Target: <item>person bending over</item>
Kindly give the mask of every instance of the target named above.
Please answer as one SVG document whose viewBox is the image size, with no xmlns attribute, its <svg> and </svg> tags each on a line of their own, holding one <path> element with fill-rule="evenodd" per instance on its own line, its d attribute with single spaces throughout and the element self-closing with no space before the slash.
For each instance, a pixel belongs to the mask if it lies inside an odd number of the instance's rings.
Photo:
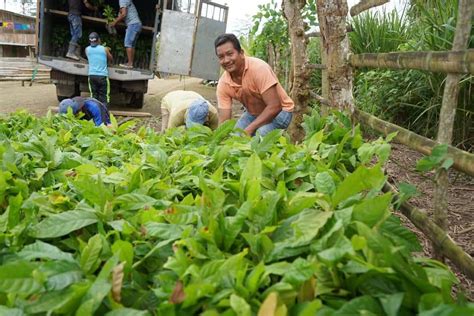
<svg viewBox="0 0 474 316">
<path fill-rule="evenodd" d="M 62 100 L 59 105 L 59 113 L 62 114 L 68 113 L 67 112 L 70 107 L 74 115 L 78 115 L 82 113 L 83 115 L 80 119 L 92 120 L 97 127 L 103 124 L 107 126 L 111 124 L 109 111 L 107 110 L 106 106 L 99 101 L 93 98 L 86 98 L 78 96 L 76 97 L 70 98 Z"/>
<path fill-rule="evenodd" d="M 188 128 L 196 124 L 206 125 L 213 129 L 217 128 L 218 122 L 217 110 L 206 100 L 199 94 L 193 91 L 188 91 L 178 90 L 167 93 L 163 98 L 161 104 L 162 125 L 161 130 L 162 132 L 169 128 L 185 125 Z"/>
</svg>

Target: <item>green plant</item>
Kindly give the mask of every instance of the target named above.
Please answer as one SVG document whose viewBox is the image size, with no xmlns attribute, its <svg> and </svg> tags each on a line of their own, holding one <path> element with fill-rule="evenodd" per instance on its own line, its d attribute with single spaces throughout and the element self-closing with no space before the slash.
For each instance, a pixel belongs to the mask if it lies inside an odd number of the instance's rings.
<svg viewBox="0 0 474 316">
<path fill-rule="evenodd" d="M 293 314 L 353 314 L 362 310 L 375 315 L 392 315 L 452 311 L 461 315 L 472 313 L 474 306 L 451 298 L 451 287 L 459 281 L 447 267 L 433 260 L 413 257 L 413 252 L 421 249 L 416 237 L 391 214 L 392 196 L 380 192 L 386 178 L 382 169 L 391 149 L 384 139 L 365 143 L 358 127 L 352 128 L 349 117 L 337 112 L 324 118 L 316 114 L 306 117 L 305 124 L 308 136 L 303 145 L 292 145 L 280 130 L 252 139 L 234 134 L 232 120 L 214 131 L 204 127 L 170 129 L 163 135 L 142 127 L 132 132 L 135 122 L 131 121 L 119 126 L 113 117 L 111 127 L 96 128 L 92 122 L 78 120 L 71 114 L 37 118 L 25 113 L 0 118 L 0 310 L 3 314 L 66 314 L 195 315 L 250 315 L 268 309 L 281 309 Z"/>
</svg>

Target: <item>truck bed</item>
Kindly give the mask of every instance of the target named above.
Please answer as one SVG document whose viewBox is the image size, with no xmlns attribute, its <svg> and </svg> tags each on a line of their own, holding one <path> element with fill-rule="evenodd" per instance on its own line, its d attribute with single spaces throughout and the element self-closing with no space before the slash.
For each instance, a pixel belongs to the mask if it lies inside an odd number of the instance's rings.
<svg viewBox="0 0 474 316">
<path fill-rule="evenodd" d="M 84 51 L 88 44 L 88 34 L 94 31 L 101 36 L 102 43 L 110 47 L 114 60 L 113 65 L 109 65 L 111 79 L 128 81 L 133 80 L 144 80 L 152 78 L 156 60 L 155 53 L 155 40 L 159 27 L 156 7 L 158 0 L 153 1 L 134 1 L 143 24 L 143 29 L 138 38 L 135 55 L 134 66 L 133 70 L 117 67 L 121 63 L 126 63 L 127 59 L 123 42 L 126 26 L 122 24 L 117 25 L 117 35 L 108 34 L 105 27 L 106 19 L 103 15 L 103 7 L 97 12 L 84 9 L 82 18 L 83 24 L 83 34 L 80 41 L 82 58 L 86 58 Z M 39 43 L 39 61 L 44 64 L 56 69 L 60 69 L 68 73 L 78 75 L 87 75 L 88 67 L 86 60 L 82 61 L 75 61 L 65 58 L 70 37 L 67 7 L 67 0 L 60 1 L 44 0 L 42 4 L 40 20 L 41 24 Z M 117 0 L 105 0 L 104 4 L 113 8 L 115 17 L 119 9 Z"/>
</svg>

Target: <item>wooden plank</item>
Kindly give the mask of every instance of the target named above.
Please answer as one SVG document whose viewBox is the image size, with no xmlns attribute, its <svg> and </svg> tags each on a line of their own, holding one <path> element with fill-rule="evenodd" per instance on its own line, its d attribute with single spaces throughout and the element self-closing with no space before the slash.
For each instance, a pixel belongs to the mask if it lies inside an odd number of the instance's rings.
<svg viewBox="0 0 474 316">
<path fill-rule="evenodd" d="M 88 21 L 106 24 L 107 23 L 106 19 L 99 18 L 83 15 L 82 14 L 82 18 L 84 21 Z M 50 9 L 46 9 L 44 10 L 48 13 L 51 13 L 56 15 L 65 16 L 67 17 L 68 16 L 68 12 L 57 10 Z M 152 32 L 154 32 L 154 28 L 149 26 L 142 26 L 142 29 L 145 30 Z M 121 23 L 117 24 L 120 26 L 126 27 L 125 24 Z"/>
</svg>

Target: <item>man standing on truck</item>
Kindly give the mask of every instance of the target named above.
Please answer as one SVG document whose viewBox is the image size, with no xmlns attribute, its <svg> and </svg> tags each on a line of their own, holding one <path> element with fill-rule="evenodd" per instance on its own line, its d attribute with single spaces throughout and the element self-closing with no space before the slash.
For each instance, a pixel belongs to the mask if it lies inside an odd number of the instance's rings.
<svg viewBox="0 0 474 316">
<path fill-rule="evenodd" d="M 114 21 L 109 24 L 114 27 L 115 27 L 117 23 L 124 20 L 127 27 L 124 41 L 124 45 L 126 49 L 127 55 L 128 60 L 126 64 L 120 64 L 119 66 L 126 68 L 133 68 L 134 58 L 135 52 L 135 48 L 139 34 L 142 28 L 142 24 L 138 14 L 138 12 L 132 0 L 119 0 L 120 10 L 118 16 Z"/>
<path fill-rule="evenodd" d="M 294 103 L 284 90 L 270 66 L 265 62 L 257 58 L 246 56 L 235 34 L 222 34 L 214 41 L 215 51 L 220 64 L 225 71 L 219 80 L 217 87 L 217 94 L 219 113 L 219 123 L 230 119 L 232 115 L 232 99 L 238 100 L 244 105 L 245 111 L 237 122 L 236 127 L 244 130 L 248 135 L 253 136 L 257 133 L 262 136 L 275 129 L 286 129 L 291 122 Z"/>
<path fill-rule="evenodd" d="M 89 62 L 88 80 L 91 97 L 96 99 L 103 103 L 107 107 L 110 100 L 110 82 L 108 76 L 108 69 L 107 62 L 113 62 L 113 57 L 109 48 L 101 45 L 99 34 L 93 31 L 89 36 L 89 40 L 90 46 L 87 47 L 85 51 Z"/>
<path fill-rule="evenodd" d="M 82 119 L 88 120 L 92 120 L 97 127 L 103 124 L 107 126 L 111 124 L 109 111 L 107 109 L 101 102 L 93 98 L 86 98 L 79 96 L 69 99 L 65 99 L 59 103 L 59 114 L 66 114 L 70 107 L 74 115 L 83 114 Z"/>
<path fill-rule="evenodd" d="M 83 3 L 87 9 L 95 11 L 99 9 L 98 8 L 89 3 L 87 0 L 68 0 L 69 9 L 68 16 L 69 25 L 70 27 L 71 39 L 69 43 L 68 50 L 66 57 L 76 60 L 80 60 L 81 48 L 78 43 L 82 35 L 82 21 L 81 17 L 82 13 L 82 7 Z"/>
<path fill-rule="evenodd" d="M 163 132 L 167 129 L 184 125 L 189 128 L 196 124 L 206 125 L 213 129 L 217 128 L 218 124 L 217 109 L 213 106 L 199 94 L 193 91 L 176 90 L 168 93 L 162 98 L 161 105 L 161 109 L 162 123 L 161 132 Z"/>
</svg>

